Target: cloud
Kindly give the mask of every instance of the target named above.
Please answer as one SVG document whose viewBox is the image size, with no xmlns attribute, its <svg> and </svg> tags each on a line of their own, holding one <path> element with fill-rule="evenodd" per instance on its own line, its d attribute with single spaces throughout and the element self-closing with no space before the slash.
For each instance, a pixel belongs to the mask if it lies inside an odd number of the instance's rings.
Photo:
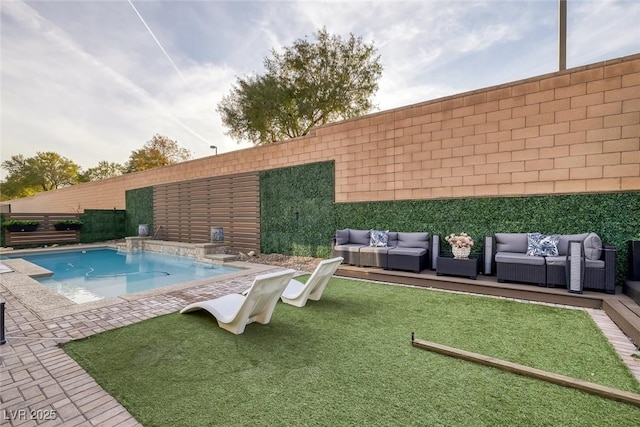
<svg viewBox="0 0 640 427">
<path fill-rule="evenodd" d="M 16 3 L 3 8 L 3 21 L 11 24 L 7 32 L 3 27 L 3 53 L 2 92 L 3 104 L 12 106 L 2 109 L 3 159 L 15 154 L 34 155 L 36 151 L 54 151 L 75 161 L 85 168 L 93 166 L 102 160 L 124 163 L 131 151 L 139 148 L 157 132 L 175 139 L 199 157 L 212 154 L 209 145 L 218 145 L 220 152 L 239 148 L 224 135 L 220 119 L 216 120 L 215 105 L 222 96 L 221 89 L 230 87 L 234 72 L 223 67 L 195 65 L 184 70 L 185 82 L 174 73 L 157 73 L 151 80 L 137 77 L 143 73 L 126 56 L 116 62 L 111 51 L 107 53 L 110 64 L 105 64 L 102 59 L 89 53 L 66 33 L 24 4 Z M 140 85 L 112 68 L 112 63 L 117 68 L 146 83 L 146 87 L 155 91 L 153 95 Z M 33 141 L 30 152 L 25 141 L 26 137 Z"/>
<path fill-rule="evenodd" d="M 640 52 L 640 2 L 627 0 L 621 1 L 607 0 L 603 1 L 591 1 L 568 3 L 567 44 L 567 58 L 568 66 L 572 67 Z"/>
</svg>

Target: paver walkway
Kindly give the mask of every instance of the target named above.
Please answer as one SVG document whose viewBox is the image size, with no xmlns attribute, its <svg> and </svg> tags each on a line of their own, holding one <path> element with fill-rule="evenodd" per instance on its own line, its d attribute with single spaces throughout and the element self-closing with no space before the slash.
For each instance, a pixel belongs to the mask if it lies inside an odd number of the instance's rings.
<svg viewBox="0 0 640 427">
<path fill-rule="evenodd" d="M 245 290 L 257 274 L 281 270 L 280 268 L 271 268 L 264 271 L 219 281 L 187 289 L 149 297 L 43 321 L 0 284 L 0 294 L 6 302 L 6 328 L 7 344 L 0 346 L 0 425 L 15 426 L 136 426 L 141 425 L 118 402 L 98 385 L 74 360 L 67 356 L 58 344 L 179 310 L 187 304 L 197 300 L 213 298 L 226 294 Z M 640 363 L 630 356 L 636 349 L 629 340 L 601 310 L 587 310 L 640 381 Z"/>
<path fill-rule="evenodd" d="M 0 284 L 0 295 L 4 298 L 6 310 L 5 323 L 7 343 L 0 346 L 0 425 L 15 426 L 117 426 L 124 427 L 141 425 L 116 400 L 105 391 L 71 358 L 57 344 L 138 322 L 145 319 L 175 312 L 194 301 L 219 297 L 226 294 L 244 291 L 252 282 L 256 275 L 282 269 L 274 268 L 267 270 L 192 288 L 168 293 L 44 321 L 37 316 Z"/>
</svg>

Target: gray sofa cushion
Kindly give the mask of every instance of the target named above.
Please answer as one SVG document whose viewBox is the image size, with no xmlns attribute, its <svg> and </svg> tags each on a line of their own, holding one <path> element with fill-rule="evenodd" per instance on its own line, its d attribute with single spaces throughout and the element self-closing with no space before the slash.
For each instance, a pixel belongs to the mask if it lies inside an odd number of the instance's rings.
<svg viewBox="0 0 640 427">
<path fill-rule="evenodd" d="M 605 268 L 605 261 L 603 260 L 595 260 L 585 259 L 585 264 L 586 268 L 603 269 Z"/>
<path fill-rule="evenodd" d="M 568 245 L 569 241 L 583 241 L 587 237 L 589 233 L 584 233 L 580 234 L 560 235 L 558 243 L 558 255 L 560 256 L 567 255 L 568 249 Z"/>
<path fill-rule="evenodd" d="M 559 265 L 564 266 L 566 263 L 566 256 L 547 256 L 549 257 L 545 257 L 546 264 L 549 265 Z"/>
<path fill-rule="evenodd" d="M 417 256 L 421 256 L 426 255 L 427 249 L 423 248 L 409 247 L 398 247 L 389 249 L 388 254 L 391 255 L 396 255 Z"/>
<path fill-rule="evenodd" d="M 405 248 L 421 248 L 428 249 L 429 245 L 429 233 L 423 232 L 412 233 L 410 232 L 398 232 L 398 247 Z"/>
<path fill-rule="evenodd" d="M 368 246 L 370 245 L 370 230 L 349 230 L 350 239 L 350 243 Z"/>
<path fill-rule="evenodd" d="M 522 264 L 535 265 L 545 265 L 545 257 L 537 256 L 529 256 L 524 252 L 520 253 L 510 252 L 498 252 L 495 256 L 495 261 L 498 263 Z"/>
<path fill-rule="evenodd" d="M 520 253 L 525 254 L 527 251 L 527 246 L 528 242 L 527 233 L 495 233 L 496 249 L 497 252 L 503 252 Z"/>
<path fill-rule="evenodd" d="M 583 243 L 584 247 L 585 257 L 588 260 L 600 260 L 602 253 L 602 242 L 599 236 L 595 233 L 589 233 L 587 237 L 585 238 Z"/>
<path fill-rule="evenodd" d="M 357 244 L 349 243 L 348 244 L 338 245 L 334 245 L 334 250 L 340 252 L 340 251 L 347 252 L 353 252 L 357 253 L 361 250 L 360 249 L 365 247 L 365 246 Z"/>
<path fill-rule="evenodd" d="M 547 265 L 559 265 L 563 266 L 566 265 L 566 256 L 559 256 L 555 257 L 547 257 L 545 258 Z M 593 260 L 585 259 L 585 267 L 595 269 L 605 269 L 605 262 L 602 260 Z"/>
<path fill-rule="evenodd" d="M 361 247 L 360 250 L 361 253 L 380 253 L 385 254 L 392 248 L 388 247 L 374 247 L 368 246 L 370 247 Z"/>
<path fill-rule="evenodd" d="M 350 237 L 349 229 L 344 229 L 342 230 L 337 230 L 336 235 L 336 245 L 341 245 L 349 243 L 349 235 Z"/>
</svg>

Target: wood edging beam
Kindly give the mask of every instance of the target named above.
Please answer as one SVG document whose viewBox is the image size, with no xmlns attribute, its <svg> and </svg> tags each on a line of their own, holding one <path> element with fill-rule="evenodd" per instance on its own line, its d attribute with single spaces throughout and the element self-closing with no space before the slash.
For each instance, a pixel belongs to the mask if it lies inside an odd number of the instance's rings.
<svg viewBox="0 0 640 427">
<path fill-rule="evenodd" d="M 496 368 L 521 375 L 545 381 L 566 387 L 572 388 L 609 399 L 634 405 L 640 407 L 640 394 L 638 394 L 609 387 L 566 376 L 545 371 L 488 356 L 459 349 L 423 340 L 417 339 L 412 335 L 412 345 L 415 347 L 435 352 L 441 354 Z"/>
</svg>

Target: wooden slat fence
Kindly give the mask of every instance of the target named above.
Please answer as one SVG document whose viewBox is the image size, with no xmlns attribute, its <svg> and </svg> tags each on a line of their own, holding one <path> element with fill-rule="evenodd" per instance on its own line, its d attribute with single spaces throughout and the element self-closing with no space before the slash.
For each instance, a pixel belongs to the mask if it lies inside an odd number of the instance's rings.
<svg viewBox="0 0 640 427">
<path fill-rule="evenodd" d="M 179 241 L 193 243 L 210 243 L 210 228 L 223 226 L 225 241 L 232 249 L 244 251 L 260 251 L 260 211 L 259 174 L 250 173 L 202 179 L 154 186 L 154 229 L 159 230 L 157 238 L 172 241 Z"/>
<path fill-rule="evenodd" d="M 64 243 L 78 243 L 80 240 L 80 232 L 71 230 L 69 231 L 59 231 L 55 230 L 53 223 L 60 220 L 79 219 L 79 214 L 53 213 L 5 213 L 3 216 L 5 221 L 12 220 L 31 220 L 40 221 L 36 231 L 28 232 L 11 232 L 5 229 L 3 230 L 5 237 L 5 245 L 9 247 L 27 245 L 39 246 L 47 244 Z"/>
</svg>

